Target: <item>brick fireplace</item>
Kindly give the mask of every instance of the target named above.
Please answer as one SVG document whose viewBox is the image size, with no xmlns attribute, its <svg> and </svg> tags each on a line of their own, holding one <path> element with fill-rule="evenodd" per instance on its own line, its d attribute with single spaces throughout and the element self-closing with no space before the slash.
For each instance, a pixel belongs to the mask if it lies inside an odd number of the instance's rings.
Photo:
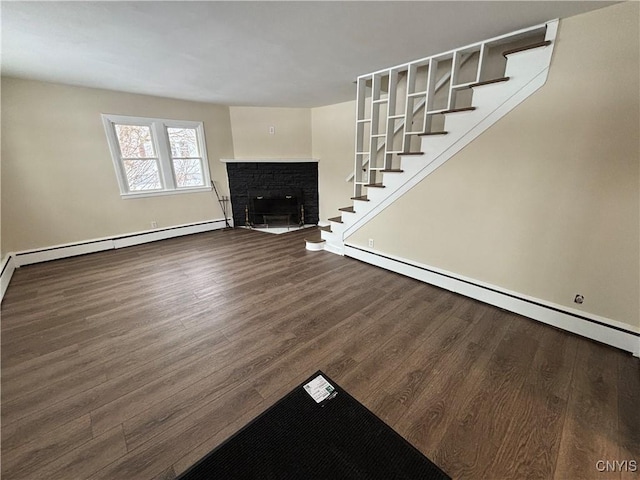
<svg viewBox="0 0 640 480">
<path fill-rule="evenodd" d="M 318 192 L 318 161 L 240 161 L 226 160 L 233 219 L 236 226 L 246 226 L 247 220 L 251 226 L 286 225 L 298 226 L 304 220 L 304 224 L 317 224 L 319 219 Z"/>
</svg>

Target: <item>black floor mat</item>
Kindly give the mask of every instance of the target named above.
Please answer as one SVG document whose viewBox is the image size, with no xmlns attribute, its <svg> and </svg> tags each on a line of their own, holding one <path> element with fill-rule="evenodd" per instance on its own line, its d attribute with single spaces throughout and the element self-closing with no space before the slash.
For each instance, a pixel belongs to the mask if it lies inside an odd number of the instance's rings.
<svg viewBox="0 0 640 480">
<path fill-rule="evenodd" d="M 202 459 L 178 478 L 185 480 L 206 479 L 284 479 L 299 480 L 322 479 L 378 479 L 383 480 L 402 479 L 406 480 L 449 479 L 448 475 L 324 374 L 319 371 Z"/>
</svg>

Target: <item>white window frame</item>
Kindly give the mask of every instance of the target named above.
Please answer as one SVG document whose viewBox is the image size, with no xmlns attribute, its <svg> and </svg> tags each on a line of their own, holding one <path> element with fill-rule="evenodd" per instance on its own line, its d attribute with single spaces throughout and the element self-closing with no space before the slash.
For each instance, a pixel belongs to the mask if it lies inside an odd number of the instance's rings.
<svg viewBox="0 0 640 480">
<path fill-rule="evenodd" d="M 205 140 L 203 122 L 164 119 L 106 114 L 101 114 L 102 119 L 122 198 L 136 198 L 154 196 L 212 191 L 211 178 Z M 158 160 L 158 167 L 161 185 L 161 189 L 138 191 L 130 191 L 126 174 L 115 129 L 115 125 L 133 125 L 148 126 L 151 131 L 152 139 Z M 195 129 L 197 133 L 198 144 L 202 158 L 202 165 L 204 185 L 195 187 L 178 187 L 176 183 L 167 128 L 186 128 Z"/>
</svg>

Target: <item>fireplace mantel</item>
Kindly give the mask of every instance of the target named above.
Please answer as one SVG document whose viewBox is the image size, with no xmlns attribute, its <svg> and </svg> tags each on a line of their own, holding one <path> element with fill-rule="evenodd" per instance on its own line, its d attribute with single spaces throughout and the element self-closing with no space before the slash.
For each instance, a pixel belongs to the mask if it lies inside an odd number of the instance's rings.
<svg viewBox="0 0 640 480">
<path fill-rule="evenodd" d="M 235 159 L 220 159 L 221 162 L 226 163 L 304 163 L 319 162 L 319 159 L 309 158 L 296 159 L 286 158 L 271 158 L 267 159 L 263 158 L 258 159 L 252 158 L 237 158 Z"/>
</svg>

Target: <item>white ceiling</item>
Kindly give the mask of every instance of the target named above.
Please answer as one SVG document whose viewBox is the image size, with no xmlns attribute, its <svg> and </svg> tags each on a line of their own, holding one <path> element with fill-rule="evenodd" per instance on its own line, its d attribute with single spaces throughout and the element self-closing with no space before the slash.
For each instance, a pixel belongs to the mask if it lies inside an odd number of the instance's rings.
<svg viewBox="0 0 640 480">
<path fill-rule="evenodd" d="M 367 2 L 282 2 L 278 1 L 246 2 L 1 2 L 2 35 L 2 75 L 168 97 L 234 105 L 310 107 L 347 101 L 355 97 L 353 81 L 359 75 L 444 51 L 556 18 L 563 18 L 606 6 L 614 2 L 550 1 L 536 2 L 510 1 L 408 2 L 385 1 Z"/>
</svg>

